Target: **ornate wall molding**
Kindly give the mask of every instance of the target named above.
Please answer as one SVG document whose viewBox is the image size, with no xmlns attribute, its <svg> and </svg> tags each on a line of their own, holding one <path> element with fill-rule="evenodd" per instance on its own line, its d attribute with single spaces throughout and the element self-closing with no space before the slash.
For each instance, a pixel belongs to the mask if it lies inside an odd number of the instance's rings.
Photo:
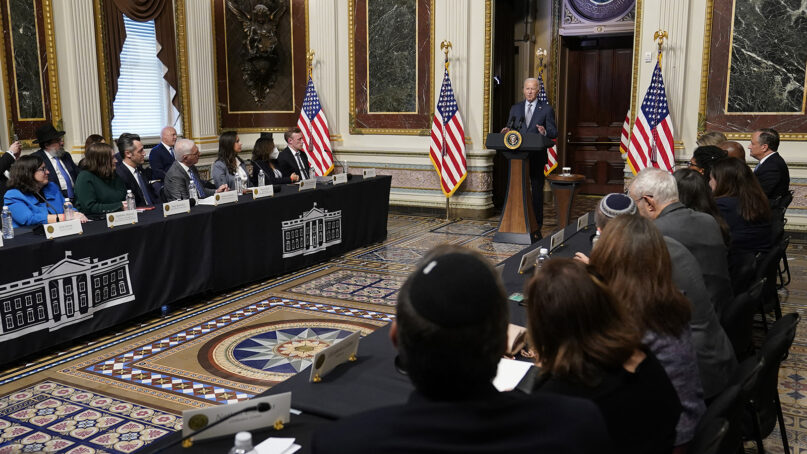
<svg viewBox="0 0 807 454">
<path fill-rule="evenodd" d="M 559 34 L 565 36 L 570 36 L 629 33 L 633 31 L 634 0 L 612 0 L 608 2 L 593 2 L 589 0 L 563 0 L 562 8 L 559 12 L 560 25 Z"/>
</svg>

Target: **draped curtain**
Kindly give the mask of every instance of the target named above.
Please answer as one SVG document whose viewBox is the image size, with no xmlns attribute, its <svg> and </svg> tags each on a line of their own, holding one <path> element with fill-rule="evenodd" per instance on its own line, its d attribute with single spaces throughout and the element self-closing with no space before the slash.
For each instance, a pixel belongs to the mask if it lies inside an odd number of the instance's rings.
<svg viewBox="0 0 807 454">
<path fill-rule="evenodd" d="M 114 101 L 118 88 L 118 79 L 120 75 L 120 56 L 126 36 L 126 32 L 123 18 L 123 14 L 136 22 L 145 22 L 153 19 L 155 23 L 156 40 L 160 47 L 157 57 L 167 69 L 164 78 L 173 89 L 175 93 L 171 101 L 178 111 L 180 109 L 179 98 L 175 95 L 179 91 L 174 24 L 174 17 L 172 7 L 172 0 L 105 0 L 103 3 L 106 35 L 105 46 L 108 62 L 110 97 Z"/>
</svg>

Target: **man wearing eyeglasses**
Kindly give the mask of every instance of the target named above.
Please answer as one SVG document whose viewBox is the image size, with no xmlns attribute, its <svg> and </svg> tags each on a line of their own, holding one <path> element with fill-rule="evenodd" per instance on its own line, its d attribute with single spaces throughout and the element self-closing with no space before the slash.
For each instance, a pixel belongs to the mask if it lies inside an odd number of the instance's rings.
<svg viewBox="0 0 807 454">
<path fill-rule="evenodd" d="M 636 203 L 639 214 L 653 221 L 663 235 L 673 238 L 685 246 L 697 259 L 708 291 L 718 315 L 722 306 L 730 303 L 733 297 L 728 265 L 728 253 L 718 224 L 711 215 L 695 211 L 679 203 L 677 185 L 675 179 L 669 172 L 654 168 L 646 168 L 637 174 L 630 187 L 628 195 Z"/>
</svg>

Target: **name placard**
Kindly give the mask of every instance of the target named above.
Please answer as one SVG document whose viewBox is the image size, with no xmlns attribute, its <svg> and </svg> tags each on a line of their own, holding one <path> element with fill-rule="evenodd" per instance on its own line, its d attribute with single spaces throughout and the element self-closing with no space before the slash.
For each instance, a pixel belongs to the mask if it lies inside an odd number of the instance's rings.
<svg viewBox="0 0 807 454">
<path fill-rule="evenodd" d="M 267 396 L 233 404 L 183 411 L 182 415 L 183 421 L 182 429 L 183 437 L 198 431 L 230 415 L 246 408 L 253 407 L 261 403 L 268 403 L 271 407 L 266 411 L 260 412 L 256 410 L 245 412 L 193 437 L 194 440 L 201 440 L 246 431 L 274 426 L 279 431 L 289 420 L 291 393 L 287 392 L 275 395 Z"/>
<path fill-rule="evenodd" d="M 374 168 L 370 168 L 372 169 L 364 169 L 363 172 L 363 177 L 364 179 L 377 177 L 376 176 L 376 169 Z"/>
<path fill-rule="evenodd" d="M 257 199 L 267 197 L 272 197 L 274 194 L 274 185 L 265 185 L 267 186 L 262 186 L 251 188 L 253 199 Z"/>
<path fill-rule="evenodd" d="M 0 247 L 3 247 L 3 239 L 1 234 L 0 237 Z"/>
<path fill-rule="evenodd" d="M 65 221 L 56 223 L 46 224 L 44 227 L 45 234 L 47 239 L 51 239 L 83 233 L 81 222 L 79 219 L 69 221 Z"/>
<path fill-rule="evenodd" d="M 169 202 L 163 204 L 163 211 L 164 217 L 185 213 L 189 213 L 191 211 L 190 204 L 190 200 L 177 200 Z"/>
<path fill-rule="evenodd" d="M 356 355 L 361 332 L 357 331 L 342 340 L 315 354 L 311 368 L 309 382 L 319 382 L 328 373 L 341 364 L 347 361 L 355 361 Z"/>
<path fill-rule="evenodd" d="M 238 195 L 237 191 L 227 191 L 214 194 L 214 204 L 215 206 L 231 203 L 238 203 Z"/>
<path fill-rule="evenodd" d="M 347 183 L 348 180 L 347 175 L 348 174 L 342 173 L 338 174 L 333 175 L 333 183 L 334 185 Z"/>
<path fill-rule="evenodd" d="M 128 210 L 113 213 L 109 213 L 106 215 L 107 227 L 112 228 L 118 226 L 136 224 L 138 221 L 138 212 L 135 210 Z"/>
<path fill-rule="evenodd" d="M 577 221 L 577 230 L 578 232 L 586 228 L 589 224 L 589 213 L 587 213 L 580 216 Z"/>
<path fill-rule="evenodd" d="M 523 274 L 528 270 L 535 266 L 535 261 L 540 253 L 540 247 L 536 247 L 535 249 L 524 254 L 521 259 L 518 271 L 519 274 Z"/>
<path fill-rule="evenodd" d="M 550 249 L 549 247 L 550 252 L 554 250 L 562 244 L 564 240 L 564 235 L 565 231 L 563 229 L 551 236 L 550 241 Z"/>
<path fill-rule="evenodd" d="M 299 191 L 301 192 L 307 190 L 315 189 L 317 181 L 316 178 L 310 178 L 312 179 L 300 180 L 298 183 Z"/>
</svg>

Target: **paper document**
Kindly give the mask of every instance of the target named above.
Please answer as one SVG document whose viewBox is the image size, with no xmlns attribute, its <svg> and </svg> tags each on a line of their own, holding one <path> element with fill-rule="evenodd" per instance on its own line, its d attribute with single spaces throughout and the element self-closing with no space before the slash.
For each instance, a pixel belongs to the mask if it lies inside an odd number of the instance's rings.
<svg viewBox="0 0 807 454">
<path fill-rule="evenodd" d="M 527 372 L 532 365 L 532 363 L 523 361 L 519 361 L 505 358 L 501 358 L 498 365 L 497 374 L 493 381 L 493 384 L 500 392 L 505 391 L 509 391 L 515 388 Z"/>
<path fill-rule="evenodd" d="M 286 438 L 270 437 L 254 447 L 255 452 L 258 454 L 291 454 L 299 450 L 301 446 L 294 443 L 295 438 Z"/>
<path fill-rule="evenodd" d="M 196 205 L 204 205 L 213 206 L 216 204 L 215 195 L 211 196 L 210 196 L 203 199 L 198 199 L 196 203 Z"/>
</svg>

